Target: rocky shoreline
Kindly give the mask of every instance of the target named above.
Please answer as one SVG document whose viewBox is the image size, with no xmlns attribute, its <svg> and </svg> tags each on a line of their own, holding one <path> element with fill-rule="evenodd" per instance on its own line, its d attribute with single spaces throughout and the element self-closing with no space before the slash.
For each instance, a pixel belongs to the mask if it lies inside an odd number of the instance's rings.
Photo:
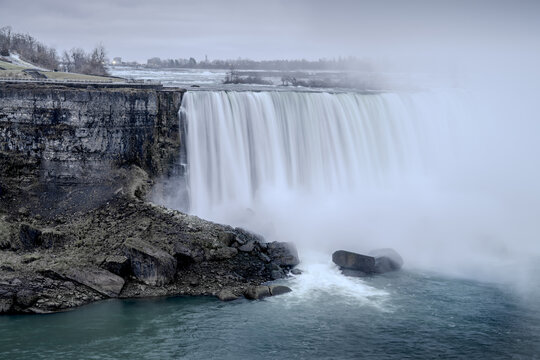
<svg viewBox="0 0 540 360">
<path fill-rule="evenodd" d="M 197 295 L 216 296 L 223 300 L 231 300 L 243 296 L 254 299 L 285 292 L 281 287 L 259 286 L 266 282 L 285 277 L 299 261 L 293 245 L 277 242 L 267 243 L 259 236 L 243 229 L 214 223 L 144 201 L 144 197 L 152 182 L 140 168 L 130 167 L 128 180 L 110 200 L 92 210 L 81 213 L 74 211 L 47 218 L 31 215 L 23 206 L 17 211 L 0 209 L 0 313 L 47 313 L 65 310 L 107 298 L 131 298 L 155 296 Z"/>
<path fill-rule="evenodd" d="M 185 295 L 217 296 L 224 301 L 244 296 L 252 299 L 285 292 L 283 288 L 260 284 L 284 277 L 299 261 L 292 245 L 282 243 L 267 243 L 259 236 L 243 229 L 213 223 L 147 202 L 147 195 L 158 190 L 153 181 L 183 175 L 184 129 L 178 115 L 184 90 L 158 86 L 50 84 L 32 83 L 24 84 L 3 82 L 0 88 L 0 314 L 23 313 L 47 313 L 69 309 L 101 299 Z"/>
</svg>

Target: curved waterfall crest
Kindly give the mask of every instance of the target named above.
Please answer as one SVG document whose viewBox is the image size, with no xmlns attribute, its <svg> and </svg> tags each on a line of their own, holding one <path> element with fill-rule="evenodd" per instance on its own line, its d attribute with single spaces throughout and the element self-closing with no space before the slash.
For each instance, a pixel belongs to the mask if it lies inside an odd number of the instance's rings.
<svg viewBox="0 0 540 360">
<path fill-rule="evenodd" d="M 360 187 L 385 185 L 410 173 L 418 174 L 427 172 L 442 134 L 448 132 L 450 121 L 441 108 L 446 98 L 432 93 L 380 94 L 289 92 L 270 91 L 266 92 L 228 91 L 195 91 L 185 93 L 181 109 L 187 125 L 187 141 L 188 186 L 192 211 L 196 213 L 223 203 L 235 203 L 247 208 L 262 189 L 284 189 L 313 192 L 349 191 Z"/>
</svg>

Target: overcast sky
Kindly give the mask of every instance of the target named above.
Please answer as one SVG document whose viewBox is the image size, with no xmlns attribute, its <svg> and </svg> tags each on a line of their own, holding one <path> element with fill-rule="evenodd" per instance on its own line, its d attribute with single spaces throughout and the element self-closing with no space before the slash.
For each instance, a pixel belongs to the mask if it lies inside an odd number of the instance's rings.
<svg viewBox="0 0 540 360">
<path fill-rule="evenodd" d="M 85 1 L 64 0 L 0 0 L 0 26 L 11 25 L 14 31 L 29 33 L 48 45 L 56 47 L 59 51 L 76 47 L 89 49 L 101 42 L 106 47 L 109 57 L 121 56 L 126 60 L 144 61 L 153 56 L 164 58 L 186 58 L 192 56 L 201 61 L 207 54 L 209 59 L 242 57 L 256 59 L 297 58 L 316 59 L 322 57 L 352 56 L 369 57 L 420 56 L 429 55 L 445 57 L 451 54 L 484 53 L 496 52 L 502 49 L 538 50 L 540 25 L 540 1 L 530 0 L 374 0 L 370 1 L 352 0 L 92 0 Z"/>
</svg>

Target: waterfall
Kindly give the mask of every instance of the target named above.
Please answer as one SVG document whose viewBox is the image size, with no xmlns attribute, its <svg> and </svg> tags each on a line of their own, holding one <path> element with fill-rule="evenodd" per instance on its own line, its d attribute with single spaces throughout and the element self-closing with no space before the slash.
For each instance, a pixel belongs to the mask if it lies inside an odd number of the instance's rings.
<svg viewBox="0 0 540 360">
<path fill-rule="evenodd" d="M 351 93 L 267 92 L 198 91 L 185 93 L 181 110 L 187 122 L 188 179 L 191 209 L 194 213 L 208 216 L 213 208 L 225 204 L 251 208 L 255 199 L 268 189 L 302 191 L 316 194 L 351 191 L 364 187 L 387 185 L 410 175 L 425 174 L 440 148 L 442 136 L 450 131 L 448 114 L 441 110 L 443 99 L 430 94 L 384 94 L 368 95 Z M 420 102 L 431 105 L 427 109 L 420 106 Z"/>
<path fill-rule="evenodd" d="M 188 91 L 184 96 L 180 113 L 186 141 L 186 174 L 170 198 L 159 200 L 163 204 L 214 221 L 247 228 L 263 235 L 269 241 L 293 241 L 299 249 L 305 264 L 328 264 L 323 268 L 330 269 L 329 254 L 337 249 L 365 252 L 382 247 L 394 247 L 406 260 L 406 265 L 491 280 L 507 279 L 519 269 L 524 274 L 539 252 L 536 239 L 540 229 L 536 216 L 539 207 L 537 186 L 527 161 L 527 141 L 522 145 L 512 139 L 523 131 L 508 122 L 505 111 L 498 115 L 491 103 L 456 89 L 440 90 L 431 91 L 371 94 L 279 91 Z M 532 133 L 520 135 L 523 140 L 534 137 Z"/>
</svg>

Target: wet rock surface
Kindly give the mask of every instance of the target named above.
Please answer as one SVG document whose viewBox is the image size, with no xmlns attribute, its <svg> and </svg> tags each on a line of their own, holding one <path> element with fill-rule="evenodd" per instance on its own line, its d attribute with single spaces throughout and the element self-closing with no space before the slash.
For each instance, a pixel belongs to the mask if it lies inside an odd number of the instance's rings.
<svg viewBox="0 0 540 360">
<path fill-rule="evenodd" d="M 277 278 L 284 278 L 298 261 L 294 246 L 284 243 L 265 243 L 263 238 L 242 229 L 214 223 L 143 201 L 133 195 L 120 192 L 105 204 L 83 213 L 74 212 L 49 218 L 36 217 L 27 213 L 11 212 L 5 208 L 0 208 L 0 227 L 3 246 L 0 252 L 0 313 L 48 313 L 72 308 L 91 302 L 112 297 L 124 298 L 173 295 L 201 295 L 216 296 L 225 302 L 244 296 L 251 299 L 260 299 L 283 291 L 262 284 Z"/>
<path fill-rule="evenodd" d="M 394 249 L 378 249 L 371 252 L 369 256 L 343 250 L 338 250 L 332 254 L 332 261 L 339 266 L 345 276 L 352 276 L 359 277 L 374 274 L 379 274 L 391 271 L 395 271 L 401 269 L 403 261 L 400 255 Z"/>
<path fill-rule="evenodd" d="M 60 311 L 103 299 L 174 295 L 207 295 L 226 300 L 241 296 L 249 288 L 286 276 L 299 260 L 293 245 L 284 243 L 266 243 L 262 237 L 247 230 L 214 223 L 145 202 L 150 191 L 158 195 L 165 189 L 155 185 L 154 181 L 180 172 L 184 134 L 178 114 L 183 90 L 148 86 L 78 86 L 74 84 L 34 84 L 2 83 L 0 90 L 0 313 L 44 313 Z"/>
</svg>

